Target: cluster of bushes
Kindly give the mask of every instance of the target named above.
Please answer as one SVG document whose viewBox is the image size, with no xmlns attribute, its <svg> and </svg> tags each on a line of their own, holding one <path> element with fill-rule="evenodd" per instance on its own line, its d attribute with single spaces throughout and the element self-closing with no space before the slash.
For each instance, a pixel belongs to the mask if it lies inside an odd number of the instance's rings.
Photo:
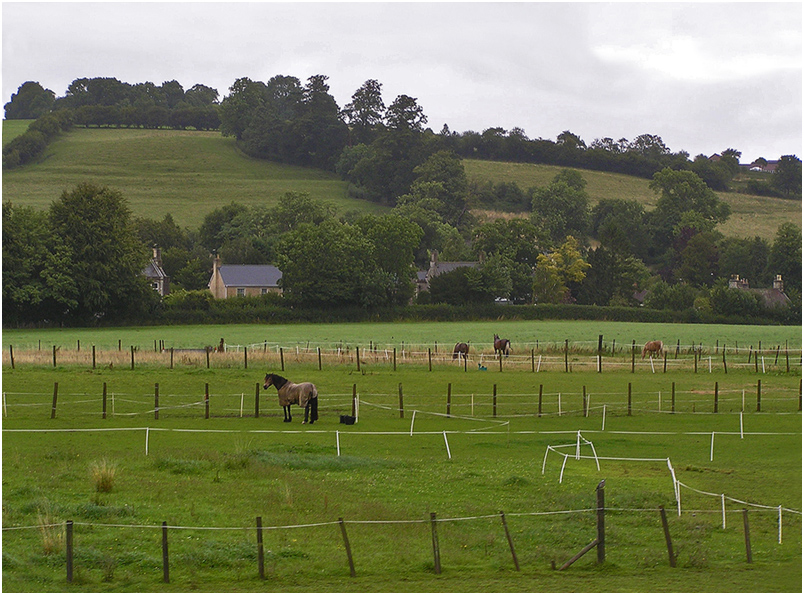
<svg viewBox="0 0 804 595">
<path fill-rule="evenodd" d="M 3 169 L 12 169 L 30 162 L 40 157 L 49 143 L 62 132 L 70 129 L 73 123 L 72 113 L 68 111 L 47 112 L 30 124 L 26 132 L 15 138 L 2 148 Z"/>
</svg>

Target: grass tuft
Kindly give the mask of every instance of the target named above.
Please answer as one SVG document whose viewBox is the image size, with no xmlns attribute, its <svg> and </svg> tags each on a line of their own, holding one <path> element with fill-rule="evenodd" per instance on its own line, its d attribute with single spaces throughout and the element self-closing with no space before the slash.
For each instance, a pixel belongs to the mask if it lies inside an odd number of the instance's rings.
<svg viewBox="0 0 804 595">
<path fill-rule="evenodd" d="M 117 464 L 104 458 L 98 461 L 95 461 L 90 464 L 90 474 L 95 487 L 95 491 L 99 493 L 109 493 L 113 490 L 117 468 Z"/>
</svg>

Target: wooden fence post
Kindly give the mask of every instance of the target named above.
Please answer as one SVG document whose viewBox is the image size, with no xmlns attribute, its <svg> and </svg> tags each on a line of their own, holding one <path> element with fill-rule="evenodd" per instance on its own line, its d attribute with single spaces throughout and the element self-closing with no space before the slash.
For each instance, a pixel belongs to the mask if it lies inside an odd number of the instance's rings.
<svg viewBox="0 0 804 595">
<path fill-rule="evenodd" d="M 73 580 L 73 520 L 66 520 L 66 579 L 70 584 Z"/>
<path fill-rule="evenodd" d="M 497 416 L 497 385 L 496 382 L 493 386 L 493 409 L 492 414 L 493 412 L 493 417 L 496 418 Z"/>
<path fill-rule="evenodd" d="M 631 417 L 632 411 L 632 385 L 629 381 L 628 385 L 627 402 L 627 415 Z"/>
<path fill-rule="evenodd" d="M 671 413 L 675 413 L 675 382 L 672 382 L 671 387 Z"/>
<path fill-rule="evenodd" d="M 94 370 L 96 367 L 96 347 L 93 343 L 92 348 L 92 366 Z"/>
<path fill-rule="evenodd" d="M 343 517 L 339 517 L 339 523 L 343 539 L 350 569 L 350 576 L 355 578 L 356 574 L 352 554 L 348 537 L 346 530 L 345 523 Z"/>
<path fill-rule="evenodd" d="M 14 355 L 13 350 L 13 345 L 9 345 L 10 361 L 12 369 L 16 368 L 15 367 Z"/>
<path fill-rule="evenodd" d="M 318 362 L 318 368 L 320 372 L 322 369 L 322 363 L 321 348 L 319 347 L 317 348 Z"/>
<path fill-rule="evenodd" d="M 751 546 L 749 525 L 748 516 L 748 511 L 744 508 L 742 512 L 744 528 L 745 542 L 747 561 L 748 564 L 752 563 L 752 553 Z"/>
<path fill-rule="evenodd" d="M 718 382 L 715 382 L 714 395 L 714 413 L 718 413 Z"/>
<path fill-rule="evenodd" d="M 52 404 L 51 419 L 55 419 L 56 415 L 57 400 L 58 392 L 58 382 L 55 382 L 54 384 Z"/>
<path fill-rule="evenodd" d="M 209 369 L 210 367 L 210 347 L 206 345 L 205 350 L 206 364 L 206 368 Z"/>
<path fill-rule="evenodd" d="M 514 564 L 516 570 L 519 571 L 520 569 L 519 563 L 516 554 L 513 541 L 509 530 L 507 524 L 504 513 L 503 511 L 500 511 L 501 520 L 505 531 L 506 536 L 512 556 Z"/>
<path fill-rule="evenodd" d="M 248 369 L 248 347 L 246 346 L 244 346 L 244 369 Z"/>
<path fill-rule="evenodd" d="M 435 574 L 441 574 L 441 570 L 440 553 L 438 539 L 436 520 L 436 513 L 432 512 L 430 514 L 432 538 L 432 542 L 434 559 L 434 568 Z"/>
<path fill-rule="evenodd" d="M 659 506 L 663 528 L 668 552 L 670 566 L 674 568 L 676 567 L 676 558 L 673 549 L 666 513 L 664 506 Z"/>
<path fill-rule="evenodd" d="M 600 565 L 605 562 L 605 512 L 604 485 L 604 480 L 596 487 L 597 503 L 597 561 Z"/>
<path fill-rule="evenodd" d="M 57 348 L 54 344 L 52 351 L 52 356 L 53 366 L 54 368 L 57 366 L 56 359 L 57 359 L 56 356 Z"/>
<path fill-rule="evenodd" d="M 170 349 L 170 369 L 172 370 L 174 367 L 174 349 L 172 346 Z"/>
<path fill-rule="evenodd" d="M 356 416 L 356 409 L 357 395 L 356 384 L 353 384 L 352 391 L 352 397 L 351 416 L 354 417 Z"/>
<path fill-rule="evenodd" d="M 586 389 L 586 385 L 583 385 L 582 390 L 582 407 L 583 415 L 584 417 L 588 417 L 588 405 Z"/>
<path fill-rule="evenodd" d="M 447 417 L 451 417 L 451 387 L 452 387 L 451 383 L 448 383 L 447 392 L 446 411 L 446 415 Z"/>
<path fill-rule="evenodd" d="M 169 577 L 169 566 L 168 545 L 168 541 L 167 522 L 163 520 L 162 527 L 162 548 L 163 570 L 163 582 L 168 583 L 170 582 Z"/>
<path fill-rule="evenodd" d="M 284 371 L 284 359 L 283 348 L 281 347 L 279 348 L 280 356 L 280 363 L 281 371 Z"/>
<path fill-rule="evenodd" d="M 134 354 L 135 350 L 133 345 L 131 345 L 130 348 L 130 364 L 131 370 L 135 370 L 135 356 Z"/>
<path fill-rule="evenodd" d="M 355 346 L 356 353 L 357 371 L 361 371 L 360 354 L 360 350 L 359 346 Z"/>
<path fill-rule="evenodd" d="M 259 383 L 256 383 L 255 394 L 255 418 L 259 418 L 259 403 L 260 391 L 260 387 Z"/>
<path fill-rule="evenodd" d="M 761 412 L 761 379 L 757 379 L 757 412 Z"/>
<path fill-rule="evenodd" d="M 542 417 L 542 412 L 543 390 L 543 384 L 540 384 L 539 388 L 538 409 L 538 417 Z"/>
<path fill-rule="evenodd" d="M 256 520 L 257 542 L 258 566 L 259 579 L 265 579 L 264 556 L 263 531 L 262 530 L 262 517 L 257 515 Z"/>
<path fill-rule="evenodd" d="M 209 393 L 209 383 L 205 383 L 205 395 L 204 399 L 205 403 L 205 419 L 209 419 L 210 400 Z"/>
<path fill-rule="evenodd" d="M 431 373 L 432 369 L 432 355 L 431 350 L 428 346 L 428 369 Z"/>
<path fill-rule="evenodd" d="M 565 339 L 564 358 L 565 368 L 565 372 L 569 372 L 568 359 L 568 339 Z"/>
<path fill-rule="evenodd" d="M 397 369 L 397 350 L 395 346 L 393 349 L 393 370 L 396 371 Z"/>
<path fill-rule="evenodd" d="M 404 419 L 403 393 L 402 385 L 400 382 L 398 385 L 399 407 L 399 413 L 400 419 Z"/>
<path fill-rule="evenodd" d="M 154 419 L 157 420 L 159 419 L 159 384 L 155 382 L 154 389 Z"/>
<path fill-rule="evenodd" d="M 724 348 L 722 354 L 722 361 L 724 369 L 724 373 L 727 374 L 728 372 L 727 368 L 726 353 L 726 346 L 724 341 Z"/>
<path fill-rule="evenodd" d="M 635 340 L 632 340 L 631 353 L 631 372 L 634 373 L 635 369 L 635 350 L 636 352 L 635 344 Z"/>
<path fill-rule="evenodd" d="M 663 373 L 666 373 L 667 369 L 667 353 L 666 349 L 663 353 Z"/>
</svg>

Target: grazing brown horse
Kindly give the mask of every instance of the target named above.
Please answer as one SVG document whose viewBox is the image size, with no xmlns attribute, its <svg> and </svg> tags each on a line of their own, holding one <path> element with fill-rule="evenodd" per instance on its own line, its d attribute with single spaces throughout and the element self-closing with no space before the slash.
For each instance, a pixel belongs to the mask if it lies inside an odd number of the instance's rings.
<svg viewBox="0 0 804 595">
<path fill-rule="evenodd" d="M 469 350 L 469 344 L 462 342 L 457 342 L 454 348 L 452 359 L 458 359 L 460 355 L 465 359 L 467 358 Z"/>
<path fill-rule="evenodd" d="M 643 360 L 647 354 L 654 355 L 661 355 L 663 351 L 663 342 L 659 340 L 650 341 L 645 344 L 642 351 L 642 358 Z"/>
<path fill-rule="evenodd" d="M 305 413 L 303 424 L 308 423 L 308 415 L 310 424 L 314 423 L 318 418 L 318 394 L 315 385 L 309 382 L 305 382 L 298 384 L 293 383 L 283 377 L 273 373 L 270 373 L 265 376 L 264 383 L 264 390 L 272 385 L 276 387 L 278 393 L 279 403 L 283 408 L 284 414 L 284 422 L 292 422 L 291 405 L 294 404 L 304 407 Z"/>
<path fill-rule="evenodd" d="M 496 333 L 494 336 L 494 346 L 495 354 L 506 355 L 507 357 L 510 353 L 510 341 L 507 339 L 501 339 Z"/>
</svg>

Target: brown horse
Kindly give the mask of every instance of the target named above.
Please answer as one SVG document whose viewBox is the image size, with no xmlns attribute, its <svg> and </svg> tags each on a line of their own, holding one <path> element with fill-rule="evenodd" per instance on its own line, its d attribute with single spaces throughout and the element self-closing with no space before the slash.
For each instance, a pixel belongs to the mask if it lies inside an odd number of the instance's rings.
<svg viewBox="0 0 804 595">
<path fill-rule="evenodd" d="M 650 341 L 645 344 L 642 351 L 642 358 L 643 360 L 647 354 L 654 355 L 661 355 L 663 352 L 663 342 L 659 340 Z"/>
<path fill-rule="evenodd" d="M 494 336 L 494 346 L 495 354 L 503 355 L 508 356 L 510 353 L 510 341 L 507 339 L 501 339 L 496 333 Z"/>
<path fill-rule="evenodd" d="M 292 403 L 305 408 L 304 424 L 308 423 L 308 415 L 310 424 L 314 423 L 318 418 L 318 394 L 315 385 L 309 382 L 305 382 L 298 384 L 291 382 L 285 378 L 273 373 L 270 373 L 265 376 L 264 383 L 264 390 L 272 385 L 276 387 L 278 393 L 279 403 L 283 408 L 284 414 L 284 422 L 292 422 L 291 407 Z"/>
<path fill-rule="evenodd" d="M 457 342 L 454 348 L 452 359 L 458 359 L 460 355 L 465 359 L 467 358 L 469 350 L 469 344 L 462 342 Z"/>
</svg>

